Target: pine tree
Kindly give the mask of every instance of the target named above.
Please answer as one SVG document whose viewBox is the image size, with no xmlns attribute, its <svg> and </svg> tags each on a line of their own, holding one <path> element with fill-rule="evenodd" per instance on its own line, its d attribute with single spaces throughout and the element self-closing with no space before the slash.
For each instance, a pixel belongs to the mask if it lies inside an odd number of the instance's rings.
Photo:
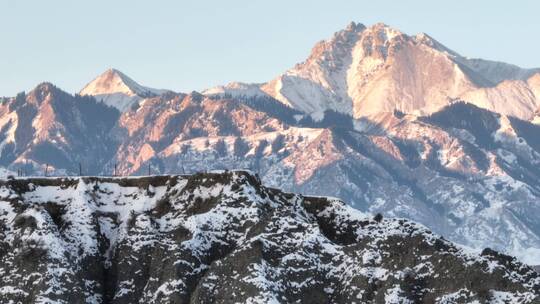
<svg viewBox="0 0 540 304">
<path fill-rule="evenodd" d="M 244 157 L 246 153 L 248 153 L 250 149 L 249 145 L 244 139 L 240 137 L 236 137 L 234 142 L 233 145 L 233 150 L 236 157 Z"/>
<path fill-rule="evenodd" d="M 223 139 L 219 139 L 216 143 L 214 148 L 218 155 L 218 156 L 223 157 L 227 156 L 227 146 L 224 140 Z"/>
</svg>

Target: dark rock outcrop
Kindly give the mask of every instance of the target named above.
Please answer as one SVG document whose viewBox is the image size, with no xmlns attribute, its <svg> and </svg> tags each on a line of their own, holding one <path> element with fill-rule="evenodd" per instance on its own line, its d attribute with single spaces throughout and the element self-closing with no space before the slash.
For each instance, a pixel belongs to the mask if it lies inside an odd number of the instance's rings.
<svg viewBox="0 0 540 304">
<path fill-rule="evenodd" d="M 177 176 L 120 178 L 15 179 L 0 183 L 0 303 L 26 303 L 43 302 L 66 303 L 347 303 L 491 303 L 538 303 L 540 288 L 540 278 L 536 272 L 512 258 L 487 249 L 480 255 L 469 254 L 423 227 L 407 220 L 368 216 L 347 206 L 337 199 L 296 195 L 263 186 L 257 177 L 246 172 L 236 171 Z"/>
</svg>

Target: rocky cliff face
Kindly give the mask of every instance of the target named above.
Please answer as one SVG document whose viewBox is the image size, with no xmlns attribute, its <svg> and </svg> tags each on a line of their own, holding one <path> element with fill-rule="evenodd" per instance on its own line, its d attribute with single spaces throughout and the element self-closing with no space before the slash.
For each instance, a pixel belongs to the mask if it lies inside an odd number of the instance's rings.
<svg viewBox="0 0 540 304">
<path fill-rule="evenodd" d="M 238 171 L 176 176 L 164 176 L 121 178 L 34 178 L 3 181 L 0 187 L 0 300 L 6 303 L 231 303 L 235 302 L 258 303 L 282 302 L 325 303 L 364 302 L 387 303 L 534 303 L 539 300 L 540 278 L 533 270 L 511 258 L 486 248 L 481 255 L 469 254 L 420 225 L 401 219 L 371 218 L 336 199 L 292 194 L 263 186 L 257 176 Z"/>
</svg>

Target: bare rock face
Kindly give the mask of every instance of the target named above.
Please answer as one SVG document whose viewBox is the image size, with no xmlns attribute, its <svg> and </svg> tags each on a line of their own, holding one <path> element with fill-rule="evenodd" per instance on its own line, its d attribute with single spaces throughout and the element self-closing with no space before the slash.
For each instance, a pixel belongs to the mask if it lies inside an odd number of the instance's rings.
<svg viewBox="0 0 540 304">
<path fill-rule="evenodd" d="M 263 186 L 257 176 L 238 171 L 200 174 L 188 176 L 162 176 L 131 178 L 80 178 L 18 179 L 2 182 L 0 189 L 0 300 L 5 303 L 53 302 L 58 303 L 265 303 L 273 302 L 334 303 L 366 302 L 375 303 L 502 303 L 537 303 L 540 290 L 540 277 L 530 268 L 509 257 L 487 248 L 481 255 L 469 254 L 420 225 L 401 219 L 371 218 L 347 206 L 337 199 L 296 195 Z"/>
</svg>

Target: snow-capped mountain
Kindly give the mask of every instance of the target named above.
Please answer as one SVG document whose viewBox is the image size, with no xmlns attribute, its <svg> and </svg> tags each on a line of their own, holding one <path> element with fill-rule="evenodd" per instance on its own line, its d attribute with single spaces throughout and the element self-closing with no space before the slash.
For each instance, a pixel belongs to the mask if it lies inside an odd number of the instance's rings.
<svg viewBox="0 0 540 304">
<path fill-rule="evenodd" d="M 461 56 L 425 34 L 409 36 L 382 23 L 367 27 L 361 24 L 351 23 L 347 28 L 334 34 L 331 38 L 315 45 L 308 59 L 267 83 L 260 85 L 260 89 L 269 95 L 289 106 L 310 114 L 317 119 L 326 109 L 348 114 L 356 118 L 397 110 L 405 113 L 430 114 L 457 100 L 463 100 L 492 111 L 529 120 L 540 105 L 540 69 L 524 69 L 509 64 L 478 59 L 471 59 Z M 242 95 L 237 84 L 232 84 L 208 90 L 207 94 L 228 93 L 233 96 Z M 251 95 L 258 90 L 252 85 L 243 85 L 247 95 Z"/>
<path fill-rule="evenodd" d="M 321 197 L 308 197 L 284 192 L 263 186 L 255 175 L 239 170 L 182 176 L 163 176 L 120 178 L 29 178 L 0 182 L 0 300 L 4 303 L 294 303 L 480 303 L 538 303 L 540 291 L 540 276 L 530 268 L 509 257 L 487 248 L 480 254 L 472 254 L 434 234 L 424 227 L 406 220 L 367 216 L 336 199 Z"/>
<path fill-rule="evenodd" d="M 79 93 L 81 95 L 90 95 L 110 106 L 112 106 L 123 112 L 137 102 L 144 98 L 156 96 L 167 91 L 145 87 L 139 84 L 121 72 L 115 69 L 109 69 L 103 73 L 86 85 Z"/>
<path fill-rule="evenodd" d="M 478 250 L 488 247 L 513 255 L 530 264 L 540 264 L 540 219 L 534 215 L 540 211 L 540 140 L 539 112 L 540 76 L 537 70 L 522 69 L 512 65 L 462 57 L 425 34 L 409 36 L 382 24 L 366 27 L 359 24 L 353 24 L 317 45 L 308 60 L 270 82 L 263 84 L 236 83 L 190 94 L 148 89 L 115 70 L 105 72 L 81 91 L 82 96 L 68 94 L 46 82 L 30 92 L 0 101 L 0 165 L 12 172 L 36 174 L 70 175 L 79 174 L 79 163 L 84 174 L 127 175 L 192 172 L 216 169 L 250 168 L 269 185 L 297 193 L 336 196 L 362 211 L 412 219 L 451 240 Z M 127 102 L 113 98 L 117 94 L 134 98 Z"/>
</svg>

